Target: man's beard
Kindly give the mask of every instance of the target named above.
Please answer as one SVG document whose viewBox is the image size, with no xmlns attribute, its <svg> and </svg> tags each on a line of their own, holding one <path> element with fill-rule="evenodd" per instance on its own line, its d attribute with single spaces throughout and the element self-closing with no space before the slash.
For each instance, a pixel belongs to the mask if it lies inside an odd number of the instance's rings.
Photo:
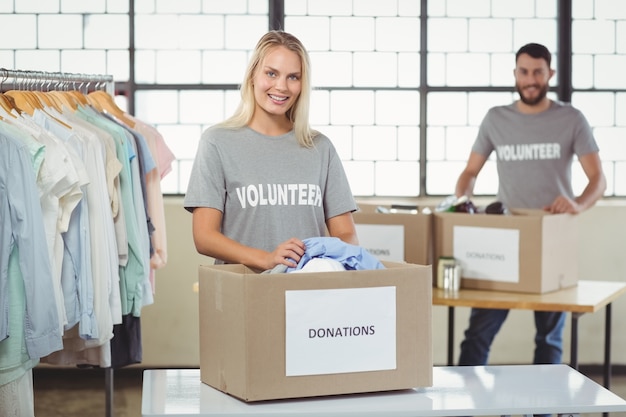
<svg viewBox="0 0 626 417">
<path fill-rule="evenodd" d="M 518 93 L 521 101 L 525 104 L 531 106 L 537 105 L 539 103 L 545 98 L 548 92 L 549 86 L 548 84 L 543 85 L 539 90 L 538 94 L 535 98 L 531 99 L 525 97 L 523 93 L 523 89 L 516 83 L 516 90 Z"/>
</svg>

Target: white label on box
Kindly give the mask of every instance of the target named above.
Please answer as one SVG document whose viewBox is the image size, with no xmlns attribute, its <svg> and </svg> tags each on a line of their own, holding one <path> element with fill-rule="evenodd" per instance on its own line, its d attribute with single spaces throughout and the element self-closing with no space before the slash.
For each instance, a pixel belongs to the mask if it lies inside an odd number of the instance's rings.
<svg viewBox="0 0 626 417">
<path fill-rule="evenodd" d="M 481 227 L 453 226 L 453 256 L 461 264 L 463 277 L 502 282 L 515 283 L 519 282 L 519 230 L 515 229 L 486 228 Z"/>
<path fill-rule="evenodd" d="M 332 374 L 396 369 L 396 287 L 364 288 L 285 291 L 286 321 L 286 376 Z"/>
<path fill-rule="evenodd" d="M 364 248 L 379 260 L 394 261 L 402 262 L 405 260 L 404 247 L 404 225 L 360 224 L 355 224 L 360 246 Z"/>
</svg>

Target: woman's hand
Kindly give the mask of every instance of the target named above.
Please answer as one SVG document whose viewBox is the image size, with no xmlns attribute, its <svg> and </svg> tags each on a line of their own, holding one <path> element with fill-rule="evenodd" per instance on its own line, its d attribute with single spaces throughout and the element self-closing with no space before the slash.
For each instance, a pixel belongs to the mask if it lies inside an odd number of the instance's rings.
<svg viewBox="0 0 626 417">
<path fill-rule="evenodd" d="M 280 264 L 295 268 L 303 255 L 306 248 L 304 242 L 296 238 L 292 238 L 279 244 L 275 249 L 275 250 L 269 253 L 265 262 L 267 262 L 267 267 L 264 269 L 271 269 Z"/>
</svg>

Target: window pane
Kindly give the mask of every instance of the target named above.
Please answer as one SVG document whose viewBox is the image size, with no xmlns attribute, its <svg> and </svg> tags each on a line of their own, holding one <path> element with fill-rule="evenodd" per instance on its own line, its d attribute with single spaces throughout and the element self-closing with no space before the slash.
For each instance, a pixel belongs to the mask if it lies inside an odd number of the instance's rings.
<svg viewBox="0 0 626 417">
<path fill-rule="evenodd" d="M 201 67 L 202 73 L 202 82 L 208 84 L 239 84 L 242 82 L 248 59 L 246 51 L 205 51 L 202 56 L 202 63 Z"/>
<path fill-rule="evenodd" d="M 420 59 L 418 54 L 414 53 L 400 53 L 398 59 L 398 85 L 401 87 L 415 87 L 419 86 L 420 80 Z"/>
<path fill-rule="evenodd" d="M 419 125 L 419 94 L 415 91 L 405 91 L 384 90 L 376 92 L 376 116 L 375 120 L 377 125 L 411 125 L 415 126 Z"/>
<path fill-rule="evenodd" d="M 201 71 L 201 62 L 202 56 L 199 51 L 157 51 L 156 56 L 157 77 L 156 79 L 157 83 L 165 84 L 188 83 L 194 84 L 200 82 L 202 78 Z"/>
<path fill-rule="evenodd" d="M 3 30 L 4 36 L 0 36 L 0 48 L 5 49 L 24 49 L 35 48 L 37 45 L 37 23 L 35 15 L 19 15 L 8 14 L 4 15 L 0 15 L 0 27 Z M 6 36 L 12 33 L 19 33 L 19 36 Z"/>
<path fill-rule="evenodd" d="M 344 161 L 344 168 L 349 181 L 352 192 L 355 196 L 371 196 L 375 195 L 374 182 L 374 166 L 375 166 L 373 162 Z"/>
<path fill-rule="evenodd" d="M 105 73 L 113 76 L 118 82 L 123 81 L 128 81 L 130 76 L 129 67 L 130 67 L 129 54 L 128 50 L 112 50 L 107 52 L 107 60 L 106 69 Z"/>
<path fill-rule="evenodd" d="M 70 14 L 68 15 L 40 15 L 38 18 L 38 46 L 43 49 L 56 48 L 79 48 L 83 47 L 82 41 L 83 37 L 83 23 L 82 16 L 77 14 Z M 58 29 L 63 27 L 63 31 Z M 22 28 L 18 33 L 22 32 Z"/>
<path fill-rule="evenodd" d="M 533 1 L 510 2 L 506 1 L 497 1 L 492 4 L 492 10 L 487 10 L 490 2 L 448 2 L 448 17 L 429 17 L 428 22 L 428 84 L 434 86 L 500 86 L 513 84 L 512 73 L 514 66 L 514 54 L 518 48 L 530 40 L 544 44 L 556 54 L 556 38 L 557 30 L 555 18 L 538 18 L 540 11 L 543 16 L 550 15 L 555 5 L 555 1 L 544 2 L 553 6 L 537 10 Z M 471 5 L 472 11 L 463 12 Z"/>
<path fill-rule="evenodd" d="M 469 50 L 473 52 L 506 52 L 510 51 L 512 42 L 513 26 L 513 20 L 509 19 L 471 19 L 469 22 Z M 493 35 L 498 33 L 498 37 Z"/>
<path fill-rule="evenodd" d="M 481 92 L 473 93 L 432 93 L 428 95 L 428 112 L 427 149 L 428 153 L 426 175 L 427 193 L 432 194 L 448 195 L 454 193 L 454 188 L 459 174 L 464 167 L 478 132 L 478 128 L 487 111 L 493 106 L 509 104 L 513 101 L 513 94 L 498 92 L 493 93 Z M 474 194 L 495 194 L 497 190 L 497 176 L 495 164 L 495 156 L 491 155 L 478 177 L 474 190 Z M 454 118 L 449 118 L 454 113 Z"/>
<path fill-rule="evenodd" d="M 129 19 L 127 15 L 109 15 L 104 14 L 100 15 L 90 15 L 85 17 L 84 36 L 85 48 L 120 49 L 128 49 L 129 45 Z"/>
<path fill-rule="evenodd" d="M 386 162 L 376 162 L 376 175 L 375 194 L 378 196 L 414 196 L 419 194 L 419 163 L 402 161 Z"/>
<path fill-rule="evenodd" d="M 373 124 L 375 112 L 374 107 L 374 96 L 373 92 L 361 91 L 333 91 L 330 96 L 331 100 L 331 123 L 340 125 L 345 124 L 353 124 L 368 125 Z"/>
<path fill-rule="evenodd" d="M 285 16 L 285 26 L 286 30 L 298 37 L 308 50 L 309 54 L 313 54 L 316 51 L 328 51 L 330 47 L 330 17 L 324 16 L 308 16 L 304 17 L 298 16 Z"/>
<path fill-rule="evenodd" d="M 314 125 L 328 125 L 330 118 L 330 100 L 328 91 L 320 90 L 313 90 L 311 97 L 311 102 L 309 118 L 310 116 L 310 123 Z"/>
<path fill-rule="evenodd" d="M 615 122 L 615 95 L 612 93 L 592 93 L 580 92 L 574 94 L 572 97 L 572 105 L 581 110 L 589 122 L 593 126 L 612 126 Z"/>
<path fill-rule="evenodd" d="M 55 72 L 56 71 L 62 71 L 61 66 L 61 54 L 59 50 L 35 50 L 27 49 L 25 50 L 18 50 L 15 54 L 15 65 L 16 69 L 38 70 Z M 63 71 L 69 72 L 70 71 L 64 68 Z"/>
<path fill-rule="evenodd" d="M 626 126 L 626 92 L 621 92 L 616 94 L 616 126 Z"/>
<path fill-rule="evenodd" d="M 626 162 L 619 162 L 615 164 L 614 178 L 626 178 Z M 626 196 L 626 181 L 615 181 L 615 195 L 620 196 Z"/>
<path fill-rule="evenodd" d="M 225 96 L 223 91 L 191 90 L 181 91 L 179 95 L 179 122 L 186 124 L 214 124 L 225 119 L 227 115 L 225 111 Z"/>
<path fill-rule="evenodd" d="M 315 126 L 315 128 L 330 139 L 338 153 L 339 157 L 343 160 L 348 160 L 352 159 L 353 153 L 353 139 L 352 128 L 348 126 L 333 126 L 328 125 L 324 126 Z"/>
<path fill-rule="evenodd" d="M 224 45 L 224 19 L 222 16 L 204 15 L 183 15 L 179 17 L 177 29 L 179 45 L 181 49 L 221 49 Z"/>
<path fill-rule="evenodd" d="M 332 17 L 330 29 L 333 35 L 330 40 L 332 49 L 346 51 L 373 51 L 375 48 L 375 19 L 371 18 L 353 17 Z"/>
<path fill-rule="evenodd" d="M 436 125 L 442 126 L 459 125 L 466 125 L 468 118 L 467 93 L 454 92 L 450 93 L 432 93 L 428 95 L 428 109 L 427 122 L 429 126 Z"/>
<path fill-rule="evenodd" d="M 467 53 L 469 54 L 449 54 L 447 55 L 445 84 L 451 86 L 471 85 L 476 86 L 480 85 L 485 86 L 490 84 L 489 56 L 486 54 Z"/>
<path fill-rule="evenodd" d="M 427 165 L 427 183 L 426 181 L 427 193 L 435 195 L 454 195 L 456 180 L 466 164 L 459 162 L 433 162 L 429 161 Z M 497 194 L 498 180 L 495 161 L 488 160 L 483 167 L 477 179 L 474 189 L 474 195 L 493 195 Z"/>
<path fill-rule="evenodd" d="M 358 52 L 353 55 L 354 69 L 354 76 L 353 80 L 354 86 L 378 86 L 382 87 L 397 86 L 398 82 L 397 76 L 398 74 L 398 57 L 397 53 L 381 52 L 360 53 Z"/>
<path fill-rule="evenodd" d="M 353 159 L 358 160 L 369 160 L 373 161 L 382 160 L 396 160 L 398 155 L 397 150 L 396 132 L 393 127 L 371 126 L 365 127 L 361 126 L 353 128 L 354 136 L 354 144 Z"/>
<path fill-rule="evenodd" d="M 448 16 L 461 16 L 465 17 L 476 16 L 489 16 L 491 13 L 490 4 L 490 0 L 476 0 L 471 2 L 464 0 L 452 0 L 445 2 L 441 2 L 446 4 L 447 8 L 445 11 Z"/>
<path fill-rule="evenodd" d="M 352 62 L 352 54 L 347 52 L 337 52 L 317 53 L 313 52 L 310 55 L 312 70 L 312 81 L 314 86 L 336 87 L 345 86 L 351 86 L 353 82 Z"/>
<path fill-rule="evenodd" d="M 420 151 L 419 128 L 416 126 L 405 126 L 398 128 L 398 159 L 408 161 L 419 161 Z"/>
<path fill-rule="evenodd" d="M 413 51 L 415 52 L 419 51 L 420 39 L 420 21 L 416 18 L 399 18 L 380 18 L 376 20 L 376 49 L 379 51 Z"/>
<path fill-rule="evenodd" d="M 600 55 L 596 56 L 594 67 L 594 84 L 596 88 L 603 89 L 626 89 L 626 77 L 624 76 L 626 69 L 626 54 L 622 55 L 608 55 L 610 56 Z"/>
<path fill-rule="evenodd" d="M 445 19 L 433 18 L 428 18 L 428 49 L 429 53 L 434 52 L 462 52 L 467 51 L 467 43 L 468 23 L 467 19 L 449 18 Z"/>
<path fill-rule="evenodd" d="M 616 166 L 626 159 L 626 148 L 623 144 L 626 133 L 626 128 L 620 124 L 620 119 L 624 119 L 619 113 L 618 109 L 622 107 L 624 102 L 624 93 L 594 92 L 575 92 L 572 96 L 572 105 L 581 110 L 589 122 L 600 150 L 600 155 L 607 179 L 607 189 L 604 195 L 616 195 L 618 189 L 625 180 L 621 177 L 611 177 L 609 173 L 617 172 Z M 586 178 L 583 172 L 579 172 L 576 177 L 578 190 L 582 190 L 586 184 Z"/>
<path fill-rule="evenodd" d="M 88 50 L 81 49 L 77 50 L 61 50 L 61 69 L 63 72 L 101 74 L 106 66 L 106 52 L 103 50 Z"/>
</svg>

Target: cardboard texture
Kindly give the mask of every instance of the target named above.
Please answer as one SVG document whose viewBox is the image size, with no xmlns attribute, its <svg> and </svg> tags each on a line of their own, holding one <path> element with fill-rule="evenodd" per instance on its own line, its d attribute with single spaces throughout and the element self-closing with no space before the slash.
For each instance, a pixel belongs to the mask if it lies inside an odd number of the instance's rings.
<svg viewBox="0 0 626 417">
<path fill-rule="evenodd" d="M 578 285 L 578 225 L 576 216 L 567 214 L 550 214 L 541 210 L 513 209 L 510 215 L 494 215 L 439 212 L 434 214 L 434 259 L 444 256 L 452 256 L 458 259 L 460 254 L 454 254 L 454 237 L 456 232 L 458 237 L 461 229 L 455 227 L 467 226 L 483 232 L 482 237 L 486 239 L 494 232 L 512 233 L 518 236 L 514 246 L 519 249 L 513 256 L 500 256 L 506 262 L 515 257 L 518 264 L 518 280 L 514 282 L 505 282 L 491 279 L 477 278 L 483 271 L 474 270 L 474 274 L 461 263 L 462 271 L 461 288 L 532 293 L 544 293 Z M 510 242 L 505 240 L 496 244 L 501 244 L 503 252 Z M 473 245 L 469 242 L 462 251 L 471 251 Z M 475 241 L 476 247 L 480 246 L 480 236 Z M 493 259 L 498 258 L 495 253 Z"/>
<path fill-rule="evenodd" d="M 432 300 L 431 267 L 402 263 L 383 262 L 386 268 L 382 270 L 348 271 L 292 274 L 258 274 L 243 265 L 208 265 L 199 267 L 200 365 L 202 382 L 247 402 L 267 400 L 395 390 L 432 386 Z M 395 286 L 396 301 L 396 369 L 312 375 L 286 376 L 286 329 L 285 306 L 286 291 L 357 288 L 377 288 Z"/>
<path fill-rule="evenodd" d="M 360 245 L 381 260 L 396 262 L 406 262 L 421 265 L 432 265 L 432 215 L 428 213 L 413 214 L 409 213 L 376 213 L 376 207 L 381 206 L 389 210 L 390 206 L 359 203 L 359 211 L 353 213 Z M 403 247 L 404 259 L 400 259 L 398 252 L 393 250 L 397 242 L 393 242 L 393 236 L 389 236 L 384 233 L 364 233 L 359 230 L 359 225 L 377 225 L 381 227 L 397 225 L 402 226 L 404 241 L 400 243 Z"/>
</svg>

